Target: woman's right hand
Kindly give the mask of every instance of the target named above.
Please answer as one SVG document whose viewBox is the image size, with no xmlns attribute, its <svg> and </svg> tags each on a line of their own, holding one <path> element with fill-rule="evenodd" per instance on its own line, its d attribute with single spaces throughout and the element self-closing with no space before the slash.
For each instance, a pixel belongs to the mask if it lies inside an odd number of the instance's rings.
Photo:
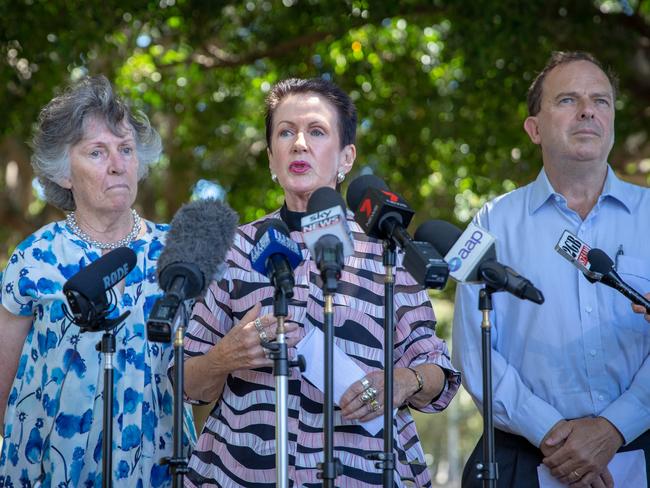
<svg viewBox="0 0 650 488">
<path fill-rule="evenodd" d="M 273 361 L 267 357 L 266 350 L 262 346 L 262 340 L 272 341 L 276 338 L 277 320 L 272 314 L 260 315 L 261 306 L 258 302 L 254 307 L 247 312 L 238 324 L 233 327 L 217 344 L 210 352 L 215 355 L 214 360 L 224 368 L 223 373 L 229 373 L 236 370 L 247 369 L 253 369 L 273 366 Z M 298 323 L 285 321 L 285 336 L 288 347 L 294 347 L 298 341 Z M 256 319 L 260 319 L 256 326 Z"/>
</svg>

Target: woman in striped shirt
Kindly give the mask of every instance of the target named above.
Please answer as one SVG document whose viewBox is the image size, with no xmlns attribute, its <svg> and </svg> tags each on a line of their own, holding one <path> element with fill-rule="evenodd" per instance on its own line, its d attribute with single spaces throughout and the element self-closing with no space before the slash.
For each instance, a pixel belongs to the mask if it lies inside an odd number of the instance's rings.
<svg viewBox="0 0 650 488">
<path fill-rule="evenodd" d="M 285 203 L 280 210 L 239 228 L 227 259 L 229 270 L 222 280 L 212 283 L 203 299 L 196 304 L 186 337 L 185 393 L 195 402 L 216 402 L 190 460 L 186 486 L 240 486 L 273 487 L 275 483 L 275 384 L 271 362 L 260 345 L 260 335 L 274 339 L 276 322 L 271 313 L 274 290 L 266 277 L 252 270 L 249 257 L 257 227 L 270 218 L 280 218 L 289 226 L 291 238 L 300 245 L 304 260 L 295 270 L 294 298 L 290 299 L 286 341 L 291 349 L 314 328 L 323 329 L 323 300 L 319 273 L 299 229 L 311 193 L 322 186 L 336 187 L 351 169 L 355 158 L 356 110 L 350 98 L 332 83 L 322 79 L 287 79 L 274 86 L 267 99 L 266 132 L 271 176 L 285 191 Z M 354 254 L 347 257 L 334 300 L 335 343 L 366 375 L 353 383 L 342 396 L 335 411 L 334 456 L 340 460 L 344 472 L 334 480 L 338 487 L 382 486 L 382 473 L 365 454 L 383 451 L 383 431 L 370 433 L 365 422 L 383 415 L 383 348 L 384 330 L 382 242 L 366 236 L 348 211 L 348 223 L 353 233 Z M 403 486 L 406 479 L 411 487 L 432 485 L 409 407 L 432 413 L 445 409 L 460 385 L 460 376 L 451 364 L 446 344 L 435 335 L 435 319 L 427 293 L 407 274 L 398 258 L 395 283 L 394 404 L 398 409 L 394 418 L 395 486 Z M 323 392 L 305 379 L 295 367 L 288 380 L 289 486 L 302 487 L 320 486 L 318 463 L 323 462 Z M 334 366 L 336 375 L 346 375 L 344 371 Z"/>
</svg>

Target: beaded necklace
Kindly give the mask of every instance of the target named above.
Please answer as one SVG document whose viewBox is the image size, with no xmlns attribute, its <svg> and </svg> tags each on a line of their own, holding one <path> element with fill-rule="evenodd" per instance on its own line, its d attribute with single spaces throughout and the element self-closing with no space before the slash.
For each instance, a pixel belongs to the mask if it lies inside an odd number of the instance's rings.
<svg viewBox="0 0 650 488">
<path fill-rule="evenodd" d="M 141 219 L 135 209 L 130 209 L 133 217 L 133 226 L 128 235 L 118 241 L 110 243 L 101 242 L 96 240 L 91 237 L 80 228 L 75 217 L 75 211 L 66 215 L 66 224 L 69 226 L 73 233 L 92 246 L 105 250 L 112 250 L 121 247 L 127 246 L 136 238 L 140 231 L 141 225 Z"/>
</svg>

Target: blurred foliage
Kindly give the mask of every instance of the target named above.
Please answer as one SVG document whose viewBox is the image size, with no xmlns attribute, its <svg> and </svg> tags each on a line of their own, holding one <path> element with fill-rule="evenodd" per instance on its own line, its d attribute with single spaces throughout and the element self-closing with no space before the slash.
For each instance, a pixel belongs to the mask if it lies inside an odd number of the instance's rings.
<svg viewBox="0 0 650 488">
<path fill-rule="evenodd" d="M 331 1 L 309 0 L 246 0 L 237 2 L 196 0 L 123 1 L 71 0 L 0 0 L 0 111 L 5 114 L 0 122 L 0 264 L 22 237 L 62 214 L 39 200 L 33 187 L 27 142 L 40 108 L 71 81 L 85 74 L 105 74 L 150 117 L 163 136 L 165 156 L 140 187 L 138 205 L 148 219 L 167 222 L 179 206 L 189 198 L 193 184 L 200 179 L 216 181 L 226 190 L 228 202 L 239 212 L 241 221 L 251 220 L 281 205 L 282 193 L 269 179 L 264 133 L 263 100 L 272 83 L 289 76 L 330 78 L 351 94 L 359 109 L 358 157 L 352 178 L 366 166 L 384 179 L 418 210 L 418 219 L 441 218 L 460 224 L 467 221 L 485 200 L 532 180 L 541 167 L 538 148 L 530 143 L 522 128 L 527 87 L 553 50 L 590 50 L 620 75 L 621 88 L 617 106 L 617 141 L 610 161 L 621 176 L 641 184 L 650 182 L 650 0 L 469 0 Z"/>
<path fill-rule="evenodd" d="M 645 184 L 650 166 L 648 132 L 650 107 L 650 1 L 473 0 L 469 2 L 406 0 L 395 2 L 292 0 L 274 1 L 210 2 L 198 0 L 162 0 L 155 2 L 0 0 L 0 87 L 0 108 L 5 115 L 0 122 L 0 180 L 4 188 L 0 211 L 0 255 L 4 256 L 24 235 L 59 215 L 51 207 L 35 203 L 28 145 L 31 127 L 41 107 L 70 81 L 86 74 L 104 73 L 138 106 L 148 113 L 164 137 L 165 157 L 141 186 L 138 204 L 149 218 L 166 221 L 189 196 L 192 184 L 200 178 L 217 181 L 228 192 L 228 201 L 246 222 L 280 205 L 283 196 L 268 176 L 263 120 L 263 99 L 272 83 L 287 76 L 329 76 L 352 95 L 360 112 L 356 173 L 367 166 L 405 196 L 418 211 L 418 218 L 444 218 L 460 223 L 467 221 L 485 200 L 531 180 L 540 169 L 538 149 L 529 142 L 521 127 L 526 114 L 525 95 L 528 85 L 553 49 L 585 49 L 593 52 L 620 74 L 622 90 L 618 103 L 617 141 L 611 162 L 622 175 Z"/>
</svg>

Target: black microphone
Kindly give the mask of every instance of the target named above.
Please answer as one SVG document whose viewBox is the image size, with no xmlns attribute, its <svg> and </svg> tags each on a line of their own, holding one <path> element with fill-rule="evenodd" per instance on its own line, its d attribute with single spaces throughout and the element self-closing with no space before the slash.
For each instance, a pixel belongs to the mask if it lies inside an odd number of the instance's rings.
<svg viewBox="0 0 650 488">
<path fill-rule="evenodd" d="M 468 227 L 464 233 L 454 225 L 444 221 L 432 220 L 424 223 L 418 228 L 414 238 L 431 243 L 444 256 L 450 267 L 450 275 L 457 281 L 463 283 L 482 282 L 495 291 L 506 291 L 519 298 L 528 300 L 541 305 L 544 301 L 543 294 L 528 280 L 511 268 L 500 263 L 496 259 L 496 253 L 494 247 L 495 238 L 484 229 L 472 223 Z"/>
<path fill-rule="evenodd" d="M 304 240 L 312 255 L 320 271 L 325 289 L 332 294 L 337 290 L 337 283 L 344 265 L 344 259 L 353 253 L 353 243 L 351 233 L 347 223 L 346 207 L 342 197 L 337 191 L 329 187 L 321 187 L 312 193 L 307 203 L 307 215 L 301 219 L 301 223 Z"/>
<path fill-rule="evenodd" d="M 106 321 L 106 316 L 113 310 L 109 308 L 109 301 L 107 297 L 107 292 L 120 281 L 135 267 L 137 259 L 135 252 L 128 247 L 120 247 L 109 252 L 79 271 L 64 284 L 63 289 L 71 312 L 71 316 L 64 310 L 71 320 L 84 330 L 95 331 L 109 328 L 117 322 L 111 321 Z M 121 321 L 131 312 L 127 312 L 120 317 Z"/>
<path fill-rule="evenodd" d="M 249 258 L 253 269 L 268 277 L 276 290 L 281 292 L 284 297 L 289 298 L 293 297 L 294 280 L 293 271 L 302 261 L 302 254 L 297 244 L 291 239 L 289 228 L 281 219 L 270 219 L 263 222 L 258 228 L 255 235 L 255 244 L 250 253 Z"/>
<path fill-rule="evenodd" d="M 170 342 L 172 332 L 181 303 L 186 300 L 202 296 L 211 281 L 220 279 L 226 268 L 224 262 L 227 251 L 231 248 L 238 221 L 237 214 L 226 204 L 214 199 L 193 201 L 181 207 L 172 219 L 164 248 L 158 260 L 157 269 L 158 282 L 165 294 L 155 302 L 147 323 L 147 336 L 150 341 L 159 342 Z"/>
<path fill-rule="evenodd" d="M 640 293 L 624 282 L 620 276 L 614 268 L 614 263 L 611 259 L 605 252 L 598 248 L 592 248 L 587 255 L 591 271 L 602 274 L 599 279 L 593 279 L 586 275 L 587 279 L 593 283 L 598 281 L 618 291 L 630 300 L 635 304 L 645 307 L 646 313 L 650 313 L 650 301 Z"/>
<path fill-rule="evenodd" d="M 379 178 L 373 175 L 363 175 L 352 181 L 350 185 L 346 196 L 349 207 L 354 210 L 356 220 L 368 236 L 391 241 L 404 251 L 404 267 L 416 281 L 427 288 L 443 289 L 447 281 L 450 269 L 435 248 L 428 243 L 417 239 L 413 240 L 406 230 L 413 216 L 414 212 L 401 196 L 389 190 L 385 183 Z"/>
</svg>

